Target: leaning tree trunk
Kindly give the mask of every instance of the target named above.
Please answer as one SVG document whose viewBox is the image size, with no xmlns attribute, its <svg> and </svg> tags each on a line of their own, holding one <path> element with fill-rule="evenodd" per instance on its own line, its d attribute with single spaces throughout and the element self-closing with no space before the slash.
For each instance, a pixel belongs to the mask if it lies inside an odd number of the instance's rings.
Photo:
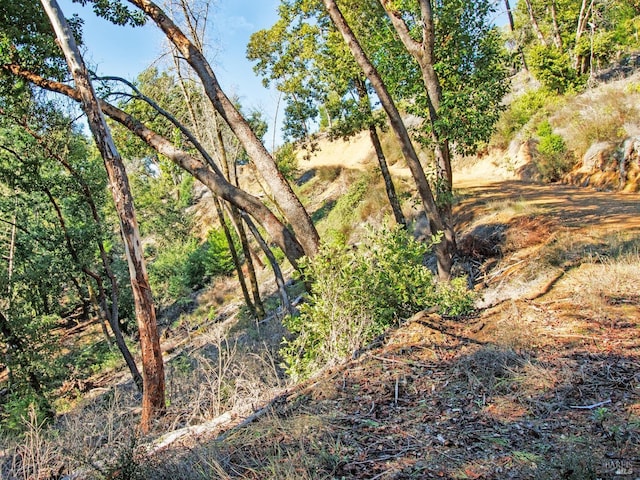
<svg viewBox="0 0 640 480">
<path fill-rule="evenodd" d="M 396 193 L 388 166 L 376 128 L 375 124 L 371 122 L 368 127 L 369 136 L 374 149 L 385 185 L 386 193 L 396 221 L 401 226 L 406 227 L 407 223 L 401 208 L 400 202 Z M 364 113 L 369 117 L 372 115 L 372 111 L 369 97 L 364 80 L 356 77 L 355 83 L 358 94 L 361 107 Z"/>
<path fill-rule="evenodd" d="M 529 16 L 529 19 L 531 23 L 531 26 L 541 45 L 546 47 L 548 44 L 541 30 L 537 21 L 531 0 L 525 0 L 525 2 Z"/>
<path fill-rule="evenodd" d="M 295 269 L 299 269 L 298 260 L 305 254 L 297 239 L 281 221 L 256 197 L 230 184 L 222 175 L 197 158 L 183 150 L 179 149 L 168 140 L 150 129 L 127 113 L 104 101 L 100 101 L 99 105 L 105 114 L 122 125 L 153 149 L 160 154 L 165 156 L 181 168 L 188 172 L 217 195 L 250 214 L 265 229 L 272 239 L 283 251 Z M 80 92 L 65 84 L 44 78 L 15 64 L 4 64 L 1 68 L 34 84 L 44 89 L 64 95 L 76 101 L 81 101 Z"/>
<path fill-rule="evenodd" d="M 244 220 L 258 243 L 263 250 L 269 262 L 273 269 L 275 277 L 282 303 L 283 311 L 290 315 L 294 314 L 293 308 L 287 294 L 283 274 L 273 253 L 248 215 L 241 211 L 240 214 Z"/>
<path fill-rule="evenodd" d="M 131 193 L 125 168 L 114 143 L 90 81 L 88 72 L 63 14 L 55 0 L 40 0 L 50 20 L 77 87 L 81 95 L 83 108 L 96 143 L 103 158 L 120 223 L 121 232 L 125 243 L 140 339 L 143 368 L 143 380 L 144 388 L 142 404 L 141 429 L 145 433 L 150 430 L 152 419 L 158 416 L 165 408 L 165 398 L 164 370 L 154 306 L 142 251 L 140 236 Z"/>
<path fill-rule="evenodd" d="M 193 44 L 159 6 L 148 0 L 127 0 L 150 17 L 163 32 L 199 76 L 206 94 L 215 108 L 235 134 L 269 186 L 277 202 L 284 212 L 307 256 L 315 256 L 319 247 L 319 235 L 308 213 L 278 169 L 274 160 L 252 130 L 250 125 L 223 91 L 210 65 L 199 48 Z"/>
<path fill-rule="evenodd" d="M 389 118 L 390 124 L 400 143 L 401 149 L 413 176 L 433 233 L 440 232 L 446 233 L 447 227 L 436 204 L 433 194 L 403 120 L 380 75 L 365 53 L 338 7 L 335 0 L 322 0 L 334 24 L 343 37 L 355 59 L 366 75 L 377 94 L 383 107 Z M 446 234 L 441 242 L 435 246 L 439 277 L 444 280 L 450 279 L 453 247 Z"/>
<path fill-rule="evenodd" d="M 101 322 L 106 318 L 110 325 L 115 336 L 117 345 L 132 375 L 133 380 L 139 391 L 143 393 L 144 387 L 144 382 L 131 353 L 127 346 L 121 331 L 117 322 L 117 316 L 115 317 L 108 311 L 106 303 L 106 296 L 101 277 L 82 263 L 76 250 L 72 243 L 70 235 L 61 209 L 52 193 L 48 188 L 44 188 L 44 192 L 56 212 L 64 236 L 67 249 L 76 265 L 81 269 L 87 278 L 92 278 L 98 286 L 100 307 L 98 312 Z"/>
<path fill-rule="evenodd" d="M 252 302 L 242 269 L 242 265 L 228 224 L 220 201 L 216 196 L 213 200 L 217 215 L 227 241 L 229 250 L 233 261 L 246 305 L 253 316 L 257 316 L 256 308 L 253 302 Z"/>
<path fill-rule="evenodd" d="M 562 38 L 560 34 L 560 31 L 558 23 L 556 5 L 555 0 L 552 0 L 549 7 L 551 15 L 553 31 L 552 32 L 553 41 L 556 48 L 562 51 L 563 45 Z"/>
<path fill-rule="evenodd" d="M 263 319 L 266 315 L 263 301 L 261 297 L 251 250 L 245 229 L 244 229 L 238 208 L 232 204 L 228 204 L 230 213 L 230 217 L 240 240 L 247 267 L 247 271 L 257 318 Z M 214 139 L 217 143 L 217 149 L 220 164 L 224 176 L 228 182 L 234 184 L 239 188 L 239 182 L 236 174 L 232 180 L 229 165 L 230 163 L 221 129 L 217 118 L 217 114 L 214 112 L 212 120 L 212 127 L 214 131 Z M 238 275 L 244 275 L 241 270 Z"/>
<path fill-rule="evenodd" d="M 242 268 L 242 264 L 236 248 L 221 204 L 218 198 L 214 197 L 214 204 L 218 218 L 226 238 L 228 246 L 236 271 L 243 296 L 247 307 L 253 316 L 259 316 L 258 311 L 264 312 L 262 305 L 256 305 L 252 302 Z M 189 115 L 191 122 L 191 128 L 195 133 L 195 137 L 202 145 L 202 130 L 193 106 L 193 102 L 190 94 L 185 84 L 185 80 L 180 67 L 180 61 L 174 50 L 172 56 L 177 73 L 178 81 Z M 190 20 L 190 12 L 185 3 L 181 3 L 182 9 L 189 26 L 192 37 L 197 46 L 201 49 L 200 37 L 193 24 Z"/>
<path fill-rule="evenodd" d="M 525 55 L 519 41 L 515 37 L 516 34 L 515 29 L 515 24 L 513 15 L 512 10 L 510 4 L 510 0 L 504 0 L 508 21 L 511 33 L 514 35 L 514 41 L 516 42 L 516 46 L 522 62 L 523 68 L 528 73 L 528 67 Z"/>
<path fill-rule="evenodd" d="M 577 46 L 588 25 L 588 19 L 591 14 L 595 0 L 582 0 L 576 29 L 575 44 Z M 574 66 L 575 70 L 582 74 L 586 72 L 586 66 L 589 58 L 581 55 L 576 55 Z"/>
</svg>

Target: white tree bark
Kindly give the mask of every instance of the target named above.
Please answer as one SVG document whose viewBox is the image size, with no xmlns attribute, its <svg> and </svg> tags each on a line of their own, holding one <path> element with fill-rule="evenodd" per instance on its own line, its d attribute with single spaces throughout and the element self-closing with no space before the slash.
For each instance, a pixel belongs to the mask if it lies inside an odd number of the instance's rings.
<svg viewBox="0 0 640 480">
<path fill-rule="evenodd" d="M 40 0 L 49 18 L 81 97 L 83 109 L 87 115 L 89 125 L 96 143 L 103 158 L 109 181 L 109 185 L 119 218 L 130 274 L 140 339 L 143 368 L 143 391 L 141 429 L 145 433 L 150 430 L 152 420 L 164 410 L 164 370 L 154 306 L 141 246 L 141 240 L 127 174 L 101 110 L 86 68 L 65 18 L 56 0 Z"/>
</svg>

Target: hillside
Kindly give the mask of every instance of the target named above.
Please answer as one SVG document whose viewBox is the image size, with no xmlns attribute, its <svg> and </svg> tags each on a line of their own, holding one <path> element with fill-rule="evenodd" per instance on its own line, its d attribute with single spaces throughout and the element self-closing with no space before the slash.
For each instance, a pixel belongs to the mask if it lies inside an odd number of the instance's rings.
<svg viewBox="0 0 640 480">
<path fill-rule="evenodd" d="M 461 241 L 466 266 L 473 272 L 482 296 L 476 316 L 454 320 L 425 312 L 412 317 L 347 363 L 320 374 L 308 382 L 283 391 L 239 428 L 218 427 L 170 446 L 144 466 L 162 478 L 170 472 L 188 472 L 196 478 L 201 467 L 223 478 L 520 478 L 621 479 L 636 478 L 640 468 L 640 344 L 637 334 L 640 323 L 640 301 L 636 287 L 640 274 L 639 240 L 640 228 L 640 198 L 636 195 L 597 192 L 564 185 L 530 184 L 512 180 L 490 181 L 483 165 L 473 187 L 470 172 L 458 193 L 457 220 L 465 235 Z"/>
<path fill-rule="evenodd" d="M 479 296 L 474 315 L 450 319 L 427 310 L 407 319 L 343 363 L 295 386 L 283 375 L 277 350 L 285 333 L 275 294 L 268 301 L 272 314 L 259 323 L 246 316 L 234 280 L 224 279 L 194 296 L 194 306 L 164 316 L 162 325 L 169 407 L 150 437 L 141 438 L 134 433 L 139 398 L 122 366 L 101 371 L 87 380 L 70 379 L 60 397 L 70 405 L 56 420 L 57 434 L 52 438 L 32 418 L 24 441 L 0 451 L 3 478 L 72 478 L 151 479 L 243 478 L 306 479 L 333 478 L 402 479 L 417 478 L 486 479 L 634 479 L 640 476 L 640 300 L 640 197 L 630 186 L 625 194 L 557 183 L 534 183 L 530 164 L 536 154 L 524 153 L 514 161 L 509 152 L 529 145 L 528 140 L 509 150 L 495 150 L 483 157 L 458 160 L 455 213 L 459 239 L 458 274 L 466 274 Z M 339 199 L 364 177 L 370 186 L 347 221 L 382 223 L 387 212 L 366 137 L 360 136 L 348 143 L 321 143 L 320 152 L 301 163 L 297 188 L 322 228 L 334 228 L 357 239 L 360 225 L 346 226 L 333 212 Z M 405 210 L 420 235 L 420 216 L 411 201 L 412 189 L 407 169 L 397 157 L 389 160 L 400 191 L 405 195 Z M 268 268 L 259 275 L 264 290 L 273 295 L 276 287 Z M 99 327 L 93 323 L 79 329 L 87 342 L 99 335 Z M 289 282 L 290 295 L 300 301 L 301 286 Z M 393 141 L 386 137 L 386 148 L 393 151 Z"/>
</svg>

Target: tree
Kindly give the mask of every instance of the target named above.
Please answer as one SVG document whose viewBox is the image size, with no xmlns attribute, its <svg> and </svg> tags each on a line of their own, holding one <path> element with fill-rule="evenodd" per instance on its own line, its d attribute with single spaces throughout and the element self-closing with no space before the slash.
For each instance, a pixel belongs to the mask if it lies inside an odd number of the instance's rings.
<svg viewBox="0 0 640 480">
<path fill-rule="evenodd" d="M 580 88 L 588 78 L 592 77 L 597 69 L 605 67 L 612 61 L 631 51 L 637 50 L 639 43 L 636 34 L 639 13 L 637 2 L 626 0 L 581 0 L 577 2 L 570 0 L 527 0 L 517 3 L 515 11 L 515 23 L 518 36 L 524 39 L 522 46 L 532 69 L 532 73 L 546 86 L 561 93 L 568 89 Z"/>
<path fill-rule="evenodd" d="M 143 433 L 149 431 L 152 419 L 158 416 L 165 408 L 164 389 L 164 367 L 160 346 L 154 306 L 142 251 L 140 236 L 131 194 L 125 169 L 100 108 L 86 68 L 65 18 L 55 0 L 42 0 L 42 4 L 50 20 L 81 96 L 83 109 L 87 115 L 89 126 L 104 161 L 120 222 L 122 236 L 125 243 L 134 297 L 141 349 L 143 368 L 143 392 L 141 426 Z"/>
<path fill-rule="evenodd" d="M 84 137 L 74 130 L 69 119 L 49 105 L 37 105 L 34 99 L 29 99 L 24 109 L 15 104 L 13 113 L 0 108 L 0 114 L 29 136 L 42 151 L 43 162 L 57 162 L 72 179 L 73 184 L 61 189 L 55 185 L 58 175 L 53 175 L 51 167 L 47 168 L 47 178 L 23 179 L 31 188 L 46 194 L 55 210 L 64 235 L 67 250 L 78 269 L 85 275 L 91 299 L 97 303 L 96 312 L 107 335 L 105 321 L 109 324 L 115 337 L 116 343 L 123 356 L 137 387 L 142 391 L 142 378 L 123 337 L 119 324 L 119 285 L 104 245 L 105 226 L 100 211 L 103 202 L 100 189 L 105 187 L 101 178 L 97 178 L 93 162 L 84 159 L 90 156 Z M 107 278 L 108 288 L 104 284 L 103 275 L 91 264 L 95 262 L 93 253 L 97 249 L 104 274 Z M 98 292 L 97 297 L 91 293 L 91 282 L 95 282 Z M 28 145 L 26 138 L 20 145 Z M 56 195 L 56 190 L 62 191 Z M 64 180 L 57 181 L 64 184 Z"/>
<path fill-rule="evenodd" d="M 57 236 L 47 228 L 48 224 L 53 219 L 45 206 L 47 201 L 40 195 L 33 195 L 8 182 L 7 170 L 15 164 L 15 151 L 5 145 L 4 131 L 0 131 L 1 144 L 0 151 L 0 173 L 3 181 L 0 186 L 0 287 L 2 294 L 0 301 L 0 350 L 9 375 L 8 389 L 0 419 L 7 428 L 19 430 L 19 416 L 26 410 L 20 406 L 33 404 L 40 420 L 53 417 L 53 410 L 47 395 L 49 386 L 55 373 L 53 367 L 48 361 L 55 347 L 56 336 L 52 333 L 61 310 L 56 297 L 62 294 L 61 284 L 70 277 L 64 272 L 60 245 L 55 242 Z"/>
<path fill-rule="evenodd" d="M 406 2 L 394 2 L 390 0 L 380 0 L 401 42 L 419 66 L 423 90 L 415 92 L 414 112 L 429 121 L 423 124 L 422 132 L 425 143 L 433 149 L 436 161 L 436 186 L 438 206 L 446 224 L 451 226 L 452 174 L 452 146 L 464 153 L 472 153 L 480 141 L 487 141 L 501 109 L 501 101 L 507 90 L 506 72 L 496 29 L 491 26 L 489 17 L 494 8 L 493 2 L 484 0 L 440 2 L 425 0 Z M 445 236 L 452 235 L 452 227 L 445 230 Z M 450 240 L 455 246 L 455 237 L 451 236 Z"/>
<path fill-rule="evenodd" d="M 400 114 L 382 78 L 367 56 L 334 0 L 322 0 L 331 19 L 349 47 L 356 61 L 362 69 L 374 88 L 389 118 L 390 123 L 400 143 L 402 150 L 412 174 L 429 221 L 432 232 L 444 232 L 444 237 L 435 247 L 439 278 L 446 280 L 450 278 L 454 245 L 453 241 L 454 235 L 451 225 L 445 223 L 437 206 L 431 189 L 408 132 Z"/>
<path fill-rule="evenodd" d="M 138 87 L 123 79 L 117 79 L 133 90 L 135 94 L 116 93 L 129 99 L 143 100 L 142 106 L 137 102 L 123 106 L 129 113 L 135 113 L 138 117 L 152 123 L 157 130 L 175 139 L 174 141 L 186 146 L 191 145 L 211 167 L 223 173 L 226 181 L 230 181 L 228 151 L 229 147 L 225 144 L 219 123 L 216 119 L 217 113 L 212 111 L 213 121 L 209 120 L 207 115 L 196 116 L 195 110 L 206 110 L 206 105 L 200 105 L 201 98 L 195 84 L 183 78 L 175 79 L 167 73 L 159 74 L 156 69 L 150 69 L 139 76 Z M 248 241 L 236 207 L 231 207 L 231 218 L 237 231 L 247 264 L 253 295 L 253 301 L 251 300 L 245 280 L 240 257 L 221 204 L 218 199 L 214 197 L 214 205 L 220 223 L 225 235 L 247 306 L 259 318 L 264 317 L 264 308 L 260 297 Z M 133 156 L 153 158 L 152 151 L 148 147 L 141 149 L 133 147 L 130 152 Z M 154 168 L 159 170 L 161 179 L 164 171 L 168 168 L 165 161 L 158 159 Z M 173 232 L 185 226 L 186 222 L 181 218 L 179 222 L 171 224 L 169 230 Z M 162 204 L 161 208 L 166 209 L 167 205 L 179 206 L 170 195 Z M 159 92 L 157 103 L 144 93 L 149 90 Z M 164 104 L 173 103 L 174 114 L 170 114 L 159 102 Z M 150 205 L 160 206 L 155 195 L 151 195 Z M 207 149 L 202 139 L 216 142 Z M 216 163 L 208 151 L 216 151 L 218 159 Z M 185 122 L 191 122 L 191 130 L 185 126 Z M 184 232 L 179 237 L 183 239 L 190 232 Z M 158 183 L 150 179 L 145 184 Z M 240 148 L 233 148 L 238 153 Z M 237 160 L 237 153 L 232 162 Z M 164 188 L 165 196 L 168 189 Z M 212 137 L 207 136 L 212 132 Z"/>
<path fill-rule="evenodd" d="M 154 21 L 193 69 L 200 79 L 205 92 L 215 108 L 235 134 L 269 186 L 276 200 L 281 207 L 305 252 L 308 256 L 312 256 L 317 252 L 319 244 L 319 236 L 308 214 L 287 182 L 277 169 L 277 165 L 249 124 L 222 90 L 212 69 L 202 52 L 177 26 L 162 9 L 149 0 L 128 0 Z"/>
<path fill-rule="evenodd" d="M 256 197 L 226 181 L 219 168 L 210 165 L 203 160 L 176 146 L 172 142 L 158 134 L 132 116 L 105 101 L 99 101 L 100 106 L 105 114 L 122 125 L 139 138 L 155 151 L 169 159 L 181 168 L 187 171 L 206 186 L 215 194 L 235 205 L 249 214 L 263 226 L 272 239 L 282 250 L 293 266 L 297 268 L 300 257 L 304 255 L 301 245 L 289 229 Z M 49 79 L 44 78 L 37 74 L 23 69 L 17 64 L 4 64 L 0 68 L 9 73 L 16 78 L 21 78 L 41 88 L 64 95 L 76 101 L 80 101 L 79 92 L 65 84 Z"/>
<path fill-rule="evenodd" d="M 306 142 L 310 135 L 307 123 L 314 120 L 319 114 L 321 109 L 326 112 L 330 138 L 348 138 L 363 130 L 367 130 L 378 161 L 394 216 L 398 224 L 406 224 L 377 132 L 381 118 L 373 113 L 366 78 L 356 63 L 319 3 L 293 2 L 282 4 L 279 9 L 280 19 L 269 29 L 253 33 L 247 49 L 247 58 L 257 61 L 254 70 L 262 75 L 266 86 L 273 81 L 284 95 L 286 103 L 284 133 L 292 140 Z"/>
</svg>

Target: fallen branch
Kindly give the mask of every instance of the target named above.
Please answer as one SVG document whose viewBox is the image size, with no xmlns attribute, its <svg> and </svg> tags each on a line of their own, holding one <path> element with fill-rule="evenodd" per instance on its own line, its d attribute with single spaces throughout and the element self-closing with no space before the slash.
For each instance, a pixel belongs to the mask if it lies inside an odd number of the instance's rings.
<svg viewBox="0 0 640 480">
<path fill-rule="evenodd" d="M 209 421 L 202 424 L 190 426 L 171 432 L 159 438 L 152 446 L 148 447 L 147 452 L 149 454 L 155 453 L 169 446 L 182 438 L 195 436 L 209 432 L 219 426 L 229 423 L 233 418 L 231 412 L 225 412 L 225 413 Z"/>
<path fill-rule="evenodd" d="M 590 410 L 600 407 L 607 404 L 611 403 L 613 401 L 610 399 L 594 404 L 585 406 L 574 406 L 570 405 L 569 408 L 575 409 L 579 409 Z"/>
</svg>

